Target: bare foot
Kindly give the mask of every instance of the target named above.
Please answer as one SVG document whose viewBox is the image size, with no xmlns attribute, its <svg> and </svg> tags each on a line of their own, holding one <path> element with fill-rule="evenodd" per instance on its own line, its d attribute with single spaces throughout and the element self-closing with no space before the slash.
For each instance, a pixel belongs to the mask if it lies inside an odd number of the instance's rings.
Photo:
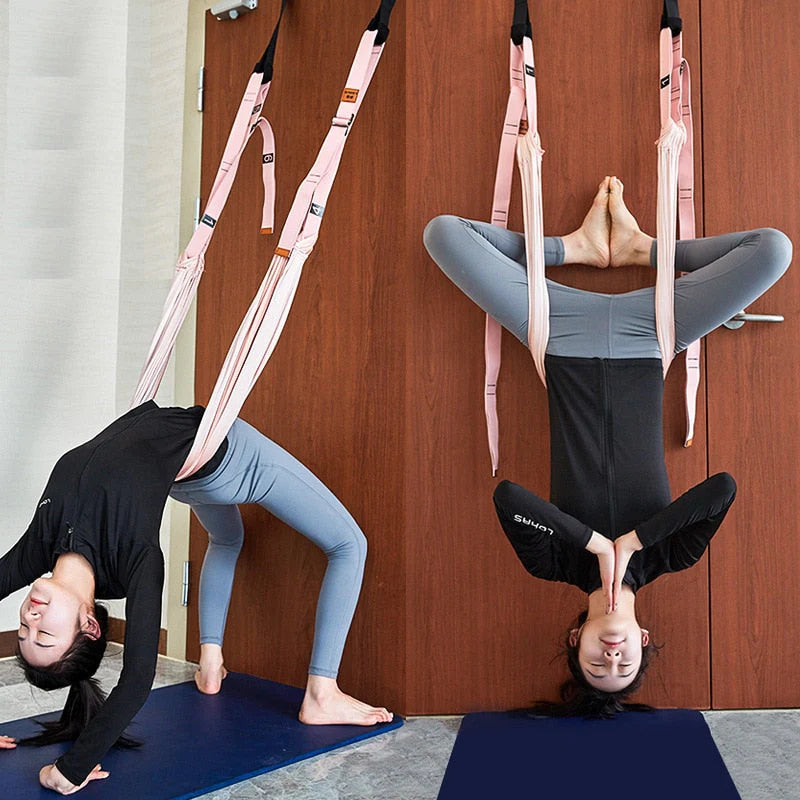
<svg viewBox="0 0 800 800">
<path fill-rule="evenodd" d="M 224 665 L 221 646 L 213 644 L 201 644 L 201 650 L 200 665 L 194 676 L 195 682 L 199 691 L 205 694 L 215 694 L 219 692 L 223 681 L 227 675 L 227 671 Z"/>
<path fill-rule="evenodd" d="M 561 238 L 565 248 L 564 263 L 579 263 L 604 268 L 609 265 L 609 241 L 610 221 L 608 212 L 610 179 L 607 175 L 599 186 L 591 207 L 578 230 Z"/>
<path fill-rule="evenodd" d="M 334 679 L 313 675 L 309 675 L 305 696 L 299 714 L 300 721 L 306 724 L 315 725 L 343 724 L 369 726 L 384 722 L 390 722 L 393 718 L 393 714 L 384 708 L 370 706 L 342 692 Z"/>
<path fill-rule="evenodd" d="M 653 239 L 642 232 L 636 220 L 625 204 L 623 196 L 624 186 L 618 178 L 614 177 L 610 180 L 609 207 L 611 221 L 610 244 L 610 267 L 616 267 L 630 265 L 650 265 L 650 250 Z"/>
</svg>

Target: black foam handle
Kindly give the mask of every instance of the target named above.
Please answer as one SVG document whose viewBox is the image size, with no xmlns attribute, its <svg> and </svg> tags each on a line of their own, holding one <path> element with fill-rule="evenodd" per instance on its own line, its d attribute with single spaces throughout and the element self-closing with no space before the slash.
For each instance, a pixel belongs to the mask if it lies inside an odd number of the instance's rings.
<svg viewBox="0 0 800 800">
<path fill-rule="evenodd" d="M 253 70 L 254 73 L 263 73 L 262 84 L 271 81 L 273 76 L 273 65 L 280 25 L 288 0 L 282 0 L 280 12 L 278 19 L 268 44 L 261 58 L 256 64 Z"/>
<path fill-rule="evenodd" d="M 388 23 L 391 12 L 395 4 L 396 0 L 382 0 L 378 10 L 373 18 L 365 30 L 378 32 L 375 41 L 375 45 L 383 45 L 387 40 L 389 33 Z"/>
<path fill-rule="evenodd" d="M 514 7 L 514 15 L 511 30 L 511 38 L 514 44 L 518 46 L 522 44 L 523 38 L 527 36 L 532 39 L 532 31 L 527 0 L 515 0 Z"/>
<path fill-rule="evenodd" d="M 678 36 L 682 30 L 682 18 L 681 20 L 678 4 L 678 0 L 664 0 L 661 22 L 661 29 L 670 28 L 672 32 L 673 36 Z"/>
</svg>

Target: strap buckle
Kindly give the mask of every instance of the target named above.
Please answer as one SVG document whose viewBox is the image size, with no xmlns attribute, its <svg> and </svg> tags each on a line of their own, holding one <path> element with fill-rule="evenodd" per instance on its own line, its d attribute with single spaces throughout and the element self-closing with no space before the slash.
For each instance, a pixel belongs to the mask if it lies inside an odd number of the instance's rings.
<svg viewBox="0 0 800 800">
<path fill-rule="evenodd" d="M 335 116 L 332 118 L 331 125 L 337 127 L 341 127 L 345 128 L 345 136 L 348 133 L 354 119 L 355 114 L 350 114 L 349 118 Z"/>
</svg>

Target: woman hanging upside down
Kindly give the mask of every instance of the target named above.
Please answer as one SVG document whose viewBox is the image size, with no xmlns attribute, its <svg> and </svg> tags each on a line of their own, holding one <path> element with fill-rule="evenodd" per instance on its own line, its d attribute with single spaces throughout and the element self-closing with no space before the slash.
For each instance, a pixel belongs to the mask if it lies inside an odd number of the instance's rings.
<svg viewBox="0 0 800 800">
<path fill-rule="evenodd" d="M 238 419 L 212 460 L 186 481 L 174 482 L 196 435 L 203 408 L 160 408 L 151 400 L 127 412 L 90 441 L 68 452 L 56 463 L 27 532 L 0 561 L 0 599 L 32 582 L 31 590 L 20 606 L 18 659 L 29 682 L 45 690 L 71 687 L 60 721 L 45 724 L 43 733 L 21 743 L 43 744 L 76 739 L 72 749 L 39 772 L 41 785 L 66 795 L 107 774 L 98 763 L 113 744 L 136 745 L 122 734 L 148 696 L 155 673 L 160 628 L 164 565 L 158 540 L 161 518 L 168 494 L 191 505 L 211 537 L 200 586 L 201 667 L 196 677 L 200 690 L 217 692 L 224 673 L 221 644 L 235 564 L 243 534 L 237 503 L 258 503 L 321 547 L 329 559 L 318 602 L 314 642 L 306 692 L 298 718 L 305 723 L 373 725 L 393 718 L 386 709 L 370 707 L 341 692 L 335 678 L 360 590 L 366 554 L 366 541 L 356 523 L 330 491 L 298 461 L 246 423 Z M 95 600 L 126 597 L 126 627 L 123 667 L 118 683 L 106 699 L 93 676 L 105 651 L 109 612 Z M 9 737 L 0 737 L 0 749 L 16 746 Z"/>
<path fill-rule="evenodd" d="M 656 335 L 653 287 L 615 295 L 586 292 L 548 280 L 550 335 L 546 356 L 551 444 L 551 503 L 509 481 L 500 482 L 493 497 L 501 524 L 524 567 L 536 577 L 570 583 L 588 593 L 588 607 L 566 638 L 568 664 L 572 677 L 561 686 L 562 705 L 549 707 L 550 713 L 609 716 L 623 708 L 622 701 L 639 686 L 652 647 L 648 631 L 640 627 L 635 614 L 635 592 L 662 574 L 686 569 L 699 560 L 734 499 L 736 484 L 728 473 L 713 475 L 672 502 L 664 459 L 662 436 L 662 362 Z M 784 272 L 791 261 L 791 243 L 784 234 L 771 228 L 677 242 L 676 269 L 690 274 L 675 279 L 676 354 L 723 323 L 763 294 Z M 452 281 L 523 343 L 527 342 L 528 303 L 524 236 L 486 223 L 442 215 L 430 221 L 423 236 L 428 252 Z M 656 264 L 656 241 L 642 232 L 623 201 L 623 185 L 617 178 L 605 177 L 580 228 L 566 237 L 545 237 L 545 264 L 580 263 L 601 267 Z"/>
</svg>

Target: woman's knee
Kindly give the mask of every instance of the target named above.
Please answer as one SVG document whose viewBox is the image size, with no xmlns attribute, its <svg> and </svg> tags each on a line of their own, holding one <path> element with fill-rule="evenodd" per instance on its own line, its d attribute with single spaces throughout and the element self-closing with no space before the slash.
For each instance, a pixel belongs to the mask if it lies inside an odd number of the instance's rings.
<svg viewBox="0 0 800 800">
<path fill-rule="evenodd" d="M 423 241 L 427 249 L 439 246 L 440 243 L 446 242 L 461 229 L 463 222 L 459 216 L 445 214 L 436 216 L 429 221 L 426 226 L 423 233 Z"/>
<path fill-rule="evenodd" d="M 757 231 L 760 237 L 759 246 L 759 253 L 763 269 L 768 270 L 773 281 L 777 281 L 784 273 L 792 260 L 793 246 L 788 236 L 780 230 L 772 228 L 762 228 Z"/>
<path fill-rule="evenodd" d="M 240 535 L 227 536 L 223 537 L 209 535 L 209 549 L 216 548 L 223 549 L 227 552 L 238 555 L 241 551 L 243 545 L 244 535 L 243 530 Z"/>
<path fill-rule="evenodd" d="M 222 537 L 209 535 L 207 554 L 216 554 L 220 557 L 237 559 L 242 549 L 244 536 L 228 536 Z"/>
<path fill-rule="evenodd" d="M 207 531 L 210 546 L 221 548 L 238 553 L 242 548 L 244 537 L 244 527 L 240 512 L 236 506 L 193 506 L 192 509 L 203 527 Z"/>
<path fill-rule="evenodd" d="M 465 228 L 466 223 L 464 219 L 453 215 L 440 215 L 430 220 L 423 231 L 423 242 L 429 254 L 440 267 L 446 272 L 453 255 L 458 249 L 464 240 Z"/>
<path fill-rule="evenodd" d="M 323 549 L 329 560 L 334 559 L 347 560 L 358 566 L 363 566 L 366 560 L 368 546 L 366 537 L 356 525 L 343 525 L 334 540 Z"/>
</svg>

